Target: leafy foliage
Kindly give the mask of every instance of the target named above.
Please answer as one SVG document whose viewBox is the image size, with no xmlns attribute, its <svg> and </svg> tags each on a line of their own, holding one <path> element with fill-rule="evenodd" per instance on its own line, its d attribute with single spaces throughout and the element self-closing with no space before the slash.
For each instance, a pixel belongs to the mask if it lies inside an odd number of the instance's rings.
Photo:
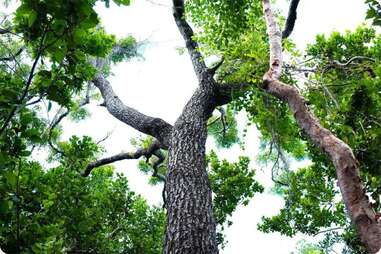
<svg viewBox="0 0 381 254">
<path fill-rule="evenodd" d="M 218 147 L 225 148 L 229 148 L 235 144 L 239 142 L 238 133 L 237 123 L 232 109 L 228 108 L 226 113 L 224 109 L 220 109 L 221 111 L 221 116 L 214 116 L 209 119 L 208 134 L 214 138 Z"/>
<path fill-rule="evenodd" d="M 160 253 L 162 246 L 161 237 L 164 231 L 164 214 L 161 209 L 148 206 L 144 200 L 129 189 L 127 179 L 119 174 L 114 179 L 112 168 L 106 167 L 99 169 L 88 178 L 79 177 L 76 167 L 82 163 L 71 160 L 75 157 L 67 157 L 59 166 L 46 172 L 42 168 L 37 162 L 29 162 L 25 160 L 20 160 L 16 170 L 3 173 L 0 182 L 2 202 L 0 207 L 2 211 L 0 222 L 2 226 L 0 233 L 1 245 L 2 249 L 8 253 L 31 253 L 75 253 L 82 252 L 113 253 Z M 87 138 L 80 140 L 74 137 L 69 144 L 65 145 L 66 150 L 71 152 L 80 161 L 87 158 L 96 151 L 96 147 L 90 145 L 91 141 Z"/>
<path fill-rule="evenodd" d="M 369 7 L 366 17 L 368 19 L 372 19 L 373 21 L 373 25 L 380 26 L 381 26 L 381 5 L 379 1 L 375 0 L 366 0 L 365 3 L 367 3 Z"/>
<path fill-rule="evenodd" d="M 220 244 L 224 245 L 223 232 L 226 225 L 228 226 L 232 225 L 232 221 L 228 219 L 234 212 L 238 205 L 247 205 L 255 193 L 262 193 L 264 189 L 254 178 L 255 174 L 255 171 L 249 169 L 249 158 L 245 157 L 240 157 L 238 161 L 239 162 L 231 163 L 225 160 L 220 161 L 214 151 L 211 152 L 208 157 L 209 167 L 209 178 L 214 195 L 213 201 L 214 213 L 216 220 L 219 225 L 218 240 Z"/>
<path fill-rule="evenodd" d="M 79 178 L 78 173 L 103 150 L 89 137 L 71 137 L 67 142 L 60 142 L 59 118 L 68 115 L 74 120 L 83 120 L 88 115 L 81 102 L 95 96 L 93 91 L 84 89 L 98 71 L 111 73 L 109 65 L 97 71 L 91 64 L 98 57 L 107 58 L 109 64 L 127 60 L 138 55 L 138 42 L 131 36 L 119 39 L 103 30 L 94 7 L 97 0 L 21 0 L 13 18 L 2 21 L 0 47 L 0 247 L 10 253 L 161 253 L 164 227 L 164 213 L 160 208 L 150 207 L 144 200 L 129 189 L 127 179 L 121 175 L 115 175 L 110 167 L 99 168 L 88 178 Z M 217 72 L 217 80 L 224 85 L 243 82 L 253 85 L 250 90 L 238 95 L 227 109 L 222 122 L 215 115 L 210 119 L 209 134 L 214 137 L 219 147 L 228 148 L 239 141 L 235 113 L 244 109 L 250 122 L 261 132 L 262 146 L 261 160 L 277 162 L 280 154 L 300 160 L 308 157 L 312 165 L 293 171 L 280 168 L 275 185 L 276 192 L 285 199 L 285 207 L 274 217 L 264 217 L 259 229 L 265 232 L 277 232 L 289 236 L 299 233 L 314 235 L 327 228 L 340 229 L 327 231 L 324 240 L 317 245 L 301 243 L 298 253 L 311 254 L 329 253 L 336 244 L 346 244 L 342 253 L 366 253 L 347 218 L 336 186 L 334 169 L 329 161 L 300 132 L 286 105 L 264 93 L 259 85 L 268 66 L 268 44 L 260 1 L 238 0 L 189 0 L 187 4 L 187 15 L 199 31 L 195 36 L 205 57 L 215 55 L 224 57 L 224 63 Z M 350 145 L 361 165 L 361 176 L 377 210 L 381 210 L 380 146 L 381 120 L 380 75 L 381 38 L 373 28 L 361 27 L 352 32 L 334 33 L 328 37 L 319 34 L 314 44 L 308 46 L 305 56 L 301 56 L 290 39 L 283 42 L 290 59 L 282 76 L 282 80 L 299 88 L 324 126 Z M 219 159 L 214 151 L 207 157 L 209 178 L 214 195 L 214 211 L 219 227 L 218 241 L 223 246 L 223 229 L 232 223 L 230 218 L 238 205 L 246 205 L 255 193 L 265 190 L 254 178 L 255 172 L 249 169 L 249 158 L 241 157 L 234 163 Z M 369 7 L 367 17 L 377 26 L 381 26 L 380 3 L 375 0 L 365 0 Z M 44 165 L 33 159 L 35 149 L 49 151 L 52 165 Z M 139 169 L 150 174 L 156 157 L 139 163 Z M 135 146 L 146 148 L 151 144 L 152 138 L 136 140 Z M 157 172 L 165 176 L 167 169 L 165 160 Z M 129 5 L 131 0 L 114 0 L 115 5 Z M 150 183 L 157 184 L 161 181 L 151 176 Z M 44 114 L 56 113 L 52 120 Z M 110 6 L 110 0 L 103 0 L 106 6 Z"/>
</svg>

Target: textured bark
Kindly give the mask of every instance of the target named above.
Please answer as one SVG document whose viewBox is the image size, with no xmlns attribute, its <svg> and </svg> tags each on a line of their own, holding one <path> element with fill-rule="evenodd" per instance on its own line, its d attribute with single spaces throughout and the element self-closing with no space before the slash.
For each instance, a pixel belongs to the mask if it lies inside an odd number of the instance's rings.
<svg viewBox="0 0 381 254">
<path fill-rule="evenodd" d="M 335 136 L 328 130 L 321 126 L 319 122 L 310 111 L 305 101 L 296 88 L 283 83 L 278 80 L 281 72 L 281 68 L 282 64 L 281 59 L 282 50 L 281 45 L 280 31 L 277 26 L 270 5 L 269 0 L 263 0 L 264 10 L 268 30 L 270 45 L 270 68 L 264 77 L 264 89 L 270 94 L 287 103 L 297 122 L 300 127 L 317 147 L 328 155 L 335 167 L 337 176 L 338 182 L 345 205 L 352 222 L 356 227 L 361 239 L 371 253 L 375 253 L 380 250 L 381 244 L 381 227 L 378 221 L 378 216 L 373 209 L 371 204 L 365 192 L 365 189 L 361 181 L 358 163 L 350 147 L 344 142 Z"/>
<path fill-rule="evenodd" d="M 216 224 L 213 215 L 211 191 L 206 170 L 205 153 L 205 144 L 207 136 L 207 121 L 215 107 L 213 89 L 205 89 L 199 88 L 194 94 L 181 115 L 174 125 L 171 142 L 169 150 L 169 162 L 168 173 L 166 179 L 166 187 L 167 199 L 166 203 L 167 215 L 167 225 L 164 254 L 199 254 L 203 253 L 211 254 L 218 253 L 216 238 Z"/>
<path fill-rule="evenodd" d="M 194 34 L 192 29 L 185 19 L 184 14 L 185 11 L 184 6 L 184 0 L 173 0 L 173 15 L 177 26 L 180 32 L 184 39 L 189 55 L 190 55 L 195 72 L 201 84 L 203 83 L 201 81 L 203 77 L 203 73 L 208 70 L 201 54 L 198 50 L 197 51 L 198 46 L 197 42 L 192 39 Z"/>
<path fill-rule="evenodd" d="M 114 92 L 108 81 L 100 74 L 95 77 L 93 82 L 100 91 L 105 101 L 104 103 L 107 109 L 113 116 L 137 130 L 156 138 L 160 144 L 161 148 L 168 149 L 168 171 L 165 180 L 165 191 L 166 195 L 165 206 L 167 210 L 167 227 L 165 237 L 164 254 L 215 254 L 219 252 L 216 240 L 216 223 L 213 216 L 212 193 L 208 180 L 205 157 L 205 144 L 207 136 L 207 121 L 216 107 L 230 102 L 233 98 L 235 93 L 247 88 L 246 84 L 228 85 L 223 86 L 218 84 L 213 77 L 215 71 L 222 63 L 218 64 L 212 69 L 207 68 L 197 44 L 193 39 L 193 31 L 184 18 L 184 0 L 173 0 L 174 7 L 173 12 L 174 18 L 180 32 L 183 37 L 197 77 L 199 82 L 199 86 L 187 104 L 173 127 L 161 119 L 149 117 L 123 104 Z M 135 154 L 124 153 L 90 163 L 83 174 L 88 175 L 91 170 L 98 166 L 108 164 L 118 160 L 136 158 L 142 156 L 149 151 L 139 150 Z M 100 69 L 103 63 L 99 58 L 94 64 Z M 163 162 L 163 158 L 158 155 L 156 150 L 152 151 Z"/>
<path fill-rule="evenodd" d="M 184 0 L 173 0 L 174 7 L 173 12 L 174 18 L 179 30 L 185 41 L 185 45 L 191 58 L 194 69 L 199 81 L 199 87 L 188 102 L 173 128 L 169 150 L 169 162 L 165 188 L 166 195 L 167 225 L 164 250 L 164 254 L 213 254 L 218 253 L 216 238 L 216 224 L 213 216 L 212 193 L 208 180 L 205 157 L 205 144 L 207 136 L 207 121 L 218 103 L 216 98 L 219 94 L 219 87 L 213 78 L 213 71 L 207 68 L 202 56 L 197 49 L 198 45 L 193 39 L 193 30 L 186 21 L 184 15 Z"/>
<path fill-rule="evenodd" d="M 368 248 L 371 253 L 377 252 L 381 246 L 381 226 L 377 220 L 378 216 L 373 209 L 371 204 L 365 192 L 365 188 L 362 184 L 359 172 L 359 166 L 350 147 L 344 142 L 335 136 L 328 130 L 321 126 L 319 122 L 308 109 L 304 99 L 295 88 L 284 84 L 275 80 L 267 83 L 266 91 L 278 98 L 288 103 L 289 107 L 301 129 L 306 133 L 313 143 L 329 156 L 336 169 L 338 184 L 349 216 L 356 227 L 363 242 Z"/>
</svg>

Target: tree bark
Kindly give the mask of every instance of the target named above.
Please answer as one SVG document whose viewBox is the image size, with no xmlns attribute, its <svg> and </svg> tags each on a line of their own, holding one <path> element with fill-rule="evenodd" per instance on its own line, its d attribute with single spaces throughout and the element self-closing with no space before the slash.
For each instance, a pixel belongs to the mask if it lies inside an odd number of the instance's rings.
<svg viewBox="0 0 381 254">
<path fill-rule="evenodd" d="M 216 223 L 213 216 L 212 199 L 212 194 L 207 175 L 205 157 L 205 144 L 207 136 L 207 121 L 216 106 L 214 102 L 214 94 L 210 86 L 201 86 L 206 88 L 198 88 L 186 106 L 183 112 L 173 127 L 172 137 L 169 149 L 169 165 L 165 188 L 167 196 L 166 204 L 167 214 L 167 225 L 164 252 L 166 254 L 193 254 L 204 253 L 213 254 L 218 253 L 218 249 L 216 241 Z"/>
<path fill-rule="evenodd" d="M 282 59 L 281 33 L 278 27 L 272 12 L 269 0 L 263 0 L 264 13 L 266 20 L 269 38 L 270 48 L 270 69 L 264 76 L 264 87 L 265 91 L 274 96 L 287 103 L 299 126 L 319 149 L 327 154 L 334 165 L 335 165 L 338 182 L 345 205 L 352 222 L 355 226 L 362 241 L 371 253 L 375 253 L 380 252 L 381 242 L 381 225 L 378 219 L 379 215 L 373 209 L 361 180 L 358 163 L 350 147 L 344 142 L 335 136 L 328 130 L 321 126 L 318 120 L 309 109 L 303 97 L 296 88 L 280 82 L 279 79 L 281 73 Z"/>
</svg>

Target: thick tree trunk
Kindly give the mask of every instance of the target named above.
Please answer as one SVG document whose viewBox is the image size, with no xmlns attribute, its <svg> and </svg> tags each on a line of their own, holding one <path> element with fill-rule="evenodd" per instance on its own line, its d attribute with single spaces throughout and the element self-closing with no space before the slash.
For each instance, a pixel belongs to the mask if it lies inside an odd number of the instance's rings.
<svg viewBox="0 0 381 254">
<path fill-rule="evenodd" d="M 182 114 L 174 125 L 169 150 L 169 164 L 165 190 L 167 195 L 166 205 L 167 211 L 167 224 L 164 254 L 213 254 L 218 253 L 216 238 L 216 224 L 213 216 L 212 201 L 212 194 L 206 170 L 205 153 L 205 144 L 207 136 L 207 120 L 215 106 L 210 92 L 199 88 L 188 103 L 185 108 Z"/>
</svg>

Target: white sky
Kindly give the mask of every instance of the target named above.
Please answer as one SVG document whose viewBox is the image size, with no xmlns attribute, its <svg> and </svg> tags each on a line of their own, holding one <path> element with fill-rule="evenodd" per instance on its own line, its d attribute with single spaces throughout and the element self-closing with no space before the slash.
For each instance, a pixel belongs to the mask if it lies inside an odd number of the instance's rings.
<svg viewBox="0 0 381 254">
<path fill-rule="evenodd" d="M 136 60 L 126 63 L 122 63 L 112 68 L 114 76 L 110 77 L 110 81 L 117 94 L 127 105 L 137 108 L 142 112 L 152 116 L 160 117 L 171 123 L 175 121 L 187 101 L 197 86 L 197 82 L 189 58 L 187 54 L 179 55 L 175 48 L 184 45 L 183 41 L 172 18 L 171 9 L 154 5 L 144 0 L 134 0 L 131 7 L 117 7 L 113 4 L 108 10 L 102 5 L 97 6 L 98 12 L 107 31 L 121 37 L 131 34 L 139 40 L 149 39 L 151 43 L 144 53 L 144 60 Z M 305 237 L 299 235 L 293 239 L 282 236 L 276 233 L 270 234 L 264 234 L 256 230 L 257 224 L 262 216 L 269 216 L 277 214 L 283 203 L 280 198 L 265 193 L 260 195 L 256 195 L 247 207 L 239 207 L 233 216 L 233 225 L 226 230 L 228 244 L 221 254 L 231 254 L 272 253 L 287 254 L 295 250 L 296 241 Z M 317 33 L 329 33 L 335 30 L 343 31 L 347 29 L 353 29 L 364 21 L 366 7 L 363 0 L 302 0 L 299 7 L 298 16 L 295 29 L 291 37 L 297 44 L 301 48 L 312 42 Z M 112 135 L 104 144 L 107 151 L 105 155 L 112 155 L 124 151 L 131 151 L 130 139 L 139 135 L 136 131 L 115 119 L 103 108 L 98 106 L 93 102 L 88 108 L 93 114 L 88 120 L 78 123 L 64 123 L 64 139 L 72 135 L 91 135 L 96 141 L 102 138 L 110 131 L 114 131 Z M 118 171 L 124 173 L 129 178 L 131 189 L 143 195 L 152 204 L 161 204 L 161 186 L 152 187 L 147 184 L 148 177 L 140 173 L 136 168 L 136 161 L 125 161 L 114 164 Z M 237 145 L 232 149 L 219 151 L 219 155 L 233 161 L 240 155 L 246 154 L 254 161 L 259 146 L 258 132 L 254 129 L 249 129 L 246 151 L 241 151 Z M 271 184 L 269 170 L 257 170 L 258 179 L 267 187 Z M 279 0 L 279 7 L 287 12 L 288 6 L 288 1 Z M 208 149 L 213 148 L 213 143 L 208 139 Z M 160 0 L 169 6 L 171 1 Z M 257 168 L 253 163 L 253 168 Z"/>
</svg>

